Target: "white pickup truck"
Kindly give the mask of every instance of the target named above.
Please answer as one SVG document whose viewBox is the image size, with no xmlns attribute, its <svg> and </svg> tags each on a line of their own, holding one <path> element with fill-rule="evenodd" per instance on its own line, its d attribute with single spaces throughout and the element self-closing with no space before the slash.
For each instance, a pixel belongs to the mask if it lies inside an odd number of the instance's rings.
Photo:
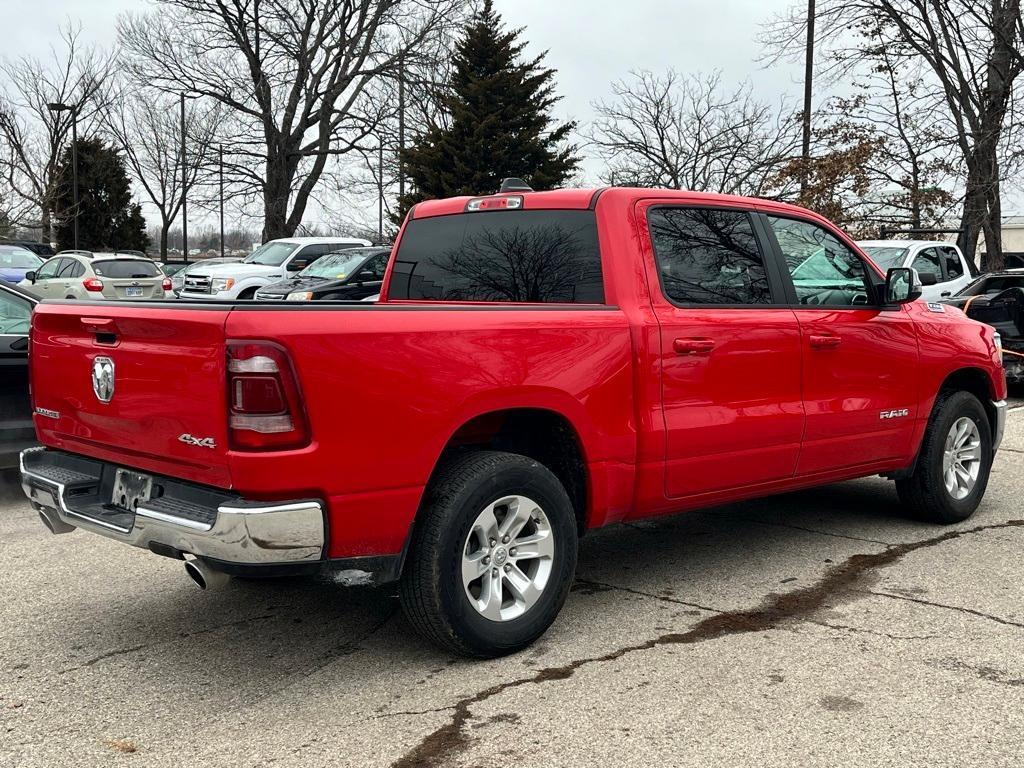
<svg viewBox="0 0 1024 768">
<path fill-rule="evenodd" d="M 216 264 L 190 269 L 185 276 L 180 298 L 191 300 L 221 301 L 239 299 L 252 299 L 257 289 L 278 281 L 304 268 L 326 254 L 345 249 L 369 246 L 370 242 L 364 239 L 332 237 L 295 237 L 269 241 L 258 248 L 241 262 Z"/>
<path fill-rule="evenodd" d="M 859 245 L 884 272 L 893 267 L 910 267 L 917 270 L 922 287 L 921 301 L 936 302 L 954 295 L 974 280 L 977 272 L 955 244 L 943 242 L 911 240 L 876 240 L 872 241 L 857 241 Z"/>
</svg>

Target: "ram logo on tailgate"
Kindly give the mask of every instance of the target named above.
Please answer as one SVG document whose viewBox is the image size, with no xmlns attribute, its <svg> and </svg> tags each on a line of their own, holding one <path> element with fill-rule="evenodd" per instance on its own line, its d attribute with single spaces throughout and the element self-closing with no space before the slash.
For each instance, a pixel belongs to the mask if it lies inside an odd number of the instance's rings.
<svg viewBox="0 0 1024 768">
<path fill-rule="evenodd" d="M 107 356 L 98 356 L 93 360 L 91 376 L 93 391 L 99 401 L 103 403 L 109 403 L 114 395 L 115 385 L 115 371 L 114 362 Z"/>
</svg>

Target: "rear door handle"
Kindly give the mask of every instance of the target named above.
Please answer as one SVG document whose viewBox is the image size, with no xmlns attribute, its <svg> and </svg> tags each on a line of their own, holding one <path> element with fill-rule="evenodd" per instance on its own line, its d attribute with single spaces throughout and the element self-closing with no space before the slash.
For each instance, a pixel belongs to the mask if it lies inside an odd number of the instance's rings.
<svg viewBox="0 0 1024 768">
<path fill-rule="evenodd" d="M 841 337 L 834 335 L 810 335 L 810 345 L 812 348 L 823 349 L 832 349 L 838 347 L 841 342 Z"/>
<path fill-rule="evenodd" d="M 714 341 L 706 338 L 679 338 L 674 340 L 673 346 L 676 353 L 682 355 L 705 355 L 710 353 L 714 347 Z"/>
</svg>

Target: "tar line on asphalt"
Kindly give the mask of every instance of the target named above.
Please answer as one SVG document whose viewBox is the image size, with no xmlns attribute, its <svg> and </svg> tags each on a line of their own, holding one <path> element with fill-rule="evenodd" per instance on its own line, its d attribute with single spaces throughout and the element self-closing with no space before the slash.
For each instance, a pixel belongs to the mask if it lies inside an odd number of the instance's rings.
<svg viewBox="0 0 1024 768">
<path fill-rule="evenodd" d="M 760 605 L 751 609 L 719 613 L 700 621 L 689 631 L 668 633 L 641 643 L 620 648 L 603 655 L 574 660 L 562 666 L 545 668 L 531 676 L 498 684 L 480 691 L 438 711 L 452 710 L 450 721 L 425 737 L 408 752 L 393 763 L 391 768 L 434 768 L 447 763 L 469 747 L 472 740 L 464 729 L 471 716 L 471 707 L 511 689 L 526 685 L 568 679 L 581 667 L 615 660 L 629 654 L 665 645 L 693 644 L 726 636 L 770 630 L 786 622 L 804 619 L 823 607 L 827 599 L 847 595 L 873 571 L 891 565 L 912 552 L 989 530 L 1024 526 L 1024 520 L 1011 520 L 1007 522 L 951 531 L 929 539 L 892 546 L 879 553 L 853 555 L 843 563 L 831 569 L 817 583 L 786 593 L 768 595 Z"/>
</svg>

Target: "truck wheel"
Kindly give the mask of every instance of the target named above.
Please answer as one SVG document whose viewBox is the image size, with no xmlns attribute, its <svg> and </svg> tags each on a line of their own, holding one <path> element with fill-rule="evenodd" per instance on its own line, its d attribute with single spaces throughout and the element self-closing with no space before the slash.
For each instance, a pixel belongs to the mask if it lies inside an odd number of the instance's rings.
<svg viewBox="0 0 1024 768">
<path fill-rule="evenodd" d="M 956 523 L 967 519 L 973 514 L 985 493 L 993 458 L 991 431 L 988 418 L 982 405 L 976 397 L 968 392 L 942 392 L 937 399 L 925 433 L 915 470 L 910 477 L 895 481 L 901 502 L 923 520 L 944 524 Z"/>
<path fill-rule="evenodd" d="M 576 566 L 578 537 L 573 508 L 564 487 L 548 469 L 531 459 L 517 454 L 483 451 L 463 455 L 444 465 L 430 485 L 414 529 L 408 561 L 400 585 L 400 598 L 407 618 L 418 632 L 447 650 L 464 655 L 490 659 L 526 648 L 552 625 L 568 594 Z"/>
</svg>

